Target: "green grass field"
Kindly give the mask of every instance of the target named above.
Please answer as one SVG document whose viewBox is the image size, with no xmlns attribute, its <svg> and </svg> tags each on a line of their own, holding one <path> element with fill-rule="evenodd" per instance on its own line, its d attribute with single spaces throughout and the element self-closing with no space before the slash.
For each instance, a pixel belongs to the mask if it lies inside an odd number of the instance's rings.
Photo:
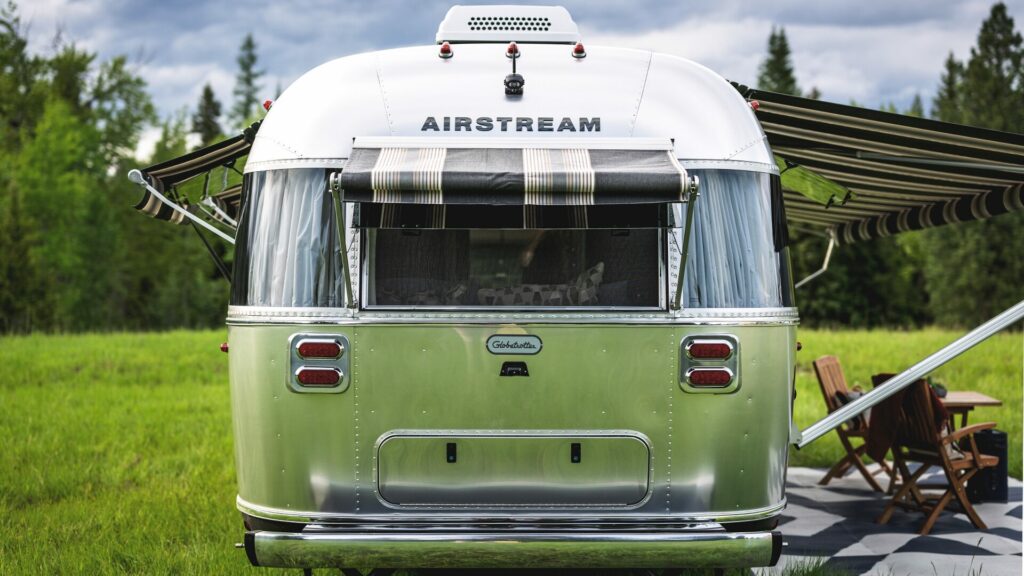
<svg viewBox="0 0 1024 576">
<path fill-rule="evenodd" d="M 233 544 L 241 540 L 242 526 L 234 505 L 235 485 L 225 356 L 216 348 L 224 338 L 224 331 L 0 338 L 0 437 L 5 439 L 0 455 L 0 574 L 94 574 L 103 573 L 202 574 L 257 573 Z M 902 369 L 957 336 L 952 332 L 827 332 L 802 330 L 796 421 L 804 427 L 825 412 L 809 362 L 823 353 L 841 356 L 851 382 L 868 383 L 872 372 Z M 953 389 L 976 389 L 1004 400 L 1003 408 L 978 410 L 971 421 L 996 420 L 1011 436 L 1011 474 L 1021 476 L 1022 336 L 1006 333 L 978 347 L 936 375 Z M 793 456 L 794 464 L 824 466 L 838 458 L 838 444 L 831 435 Z"/>
<path fill-rule="evenodd" d="M 802 430 L 825 415 L 826 409 L 812 365 L 813 360 L 825 354 L 833 354 L 840 358 L 849 386 L 859 385 L 870 391 L 872 374 L 886 372 L 900 372 L 962 335 L 956 331 L 928 329 L 914 332 L 886 331 L 833 331 L 799 330 L 798 339 L 805 345 L 798 355 L 795 421 Z M 995 421 L 1009 436 L 1009 474 L 1021 479 L 1022 390 L 1024 386 L 1024 336 L 1018 332 L 1000 334 L 979 345 L 940 369 L 931 376 L 951 390 L 972 390 L 981 392 L 1004 402 L 1001 407 L 978 408 L 969 415 L 968 423 Z M 791 449 L 791 465 L 829 467 L 843 454 L 837 435 L 831 433 L 801 450 Z"/>
</svg>

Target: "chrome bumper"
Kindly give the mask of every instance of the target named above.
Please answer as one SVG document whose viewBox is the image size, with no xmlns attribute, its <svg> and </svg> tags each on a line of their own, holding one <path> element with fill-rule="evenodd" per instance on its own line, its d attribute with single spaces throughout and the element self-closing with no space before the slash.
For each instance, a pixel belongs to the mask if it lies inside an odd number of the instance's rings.
<svg viewBox="0 0 1024 576">
<path fill-rule="evenodd" d="M 259 566 L 297 568 L 339 567 L 380 568 L 717 568 L 774 566 L 781 554 L 782 542 L 780 532 L 757 532 L 739 533 L 722 531 L 692 532 L 623 532 L 609 531 L 567 532 L 406 532 L 402 533 L 328 532 L 286 532 L 252 531 L 245 534 L 245 549 L 251 564 Z"/>
</svg>

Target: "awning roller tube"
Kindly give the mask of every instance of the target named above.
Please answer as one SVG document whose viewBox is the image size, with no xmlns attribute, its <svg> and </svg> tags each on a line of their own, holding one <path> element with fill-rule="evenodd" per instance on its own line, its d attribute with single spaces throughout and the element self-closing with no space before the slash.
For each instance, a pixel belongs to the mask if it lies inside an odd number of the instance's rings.
<svg viewBox="0 0 1024 576">
<path fill-rule="evenodd" d="M 339 183 L 346 202 L 368 202 L 386 204 L 452 205 L 456 204 L 546 206 L 624 205 L 683 202 L 691 178 L 674 156 L 671 139 L 643 139 L 634 144 L 628 139 L 582 139 L 577 141 L 557 140 L 541 145 L 534 141 L 521 142 L 510 139 L 469 139 L 453 141 L 430 138 L 364 139 L 356 138 L 350 158 L 342 170 Z"/>
</svg>

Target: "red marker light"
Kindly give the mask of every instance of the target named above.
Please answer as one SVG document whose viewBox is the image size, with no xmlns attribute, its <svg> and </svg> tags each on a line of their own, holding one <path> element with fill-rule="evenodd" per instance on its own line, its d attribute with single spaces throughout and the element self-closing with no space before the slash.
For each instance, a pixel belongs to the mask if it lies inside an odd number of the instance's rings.
<svg viewBox="0 0 1024 576">
<path fill-rule="evenodd" d="M 687 372 L 686 378 L 690 385 L 696 387 L 724 387 L 730 384 L 733 378 L 732 372 L 724 368 L 693 368 Z"/>
<path fill-rule="evenodd" d="M 296 378 L 301 385 L 306 386 L 332 387 L 338 385 L 341 380 L 341 371 L 335 368 L 318 368 L 302 367 L 296 373 Z"/>
<path fill-rule="evenodd" d="M 302 358 L 325 359 L 335 359 L 340 357 L 344 351 L 342 346 L 339 342 L 332 340 L 304 339 L 300 341 L 297 346 L 297 352 Z"/>
<path fill-rule="evenodd" d="M 733 349 L 730 343 L 723 341 L 693 341 L 687 346 L 686 351 L 690 358 L 701 360 L 722 360 L 727 359 L 733 354 Z"/>
<path fill-rule="evenodd" d="M 756 112 L 759 108 L 760 105 L 758 100 L 751 100 L 749 103 L 750 107 Z"/>
<path fill-rule="evenodd" d="M 581 42 L 577 42 L 574 47 L 572 52 L 572 56 L 576 58 L 585 58 L 586 54 L 585 48 Z"/>
<path fill-rule="evenodd" d="M 439 57 L 445 59 L 453 57 L 453 51 L 448 41 L 444 41 L 440 46 L 439 51 Z"/>
<path fill-rule="evenodd" d="M 273 104 L 272 100 L 269 99 L 264 101 L 263 106 L 266 111 L 270 111 L 269 110 Z"/>
<path fill-rule="evenodd" d="M 220 344 L 220 350 L 224 353 L 228 353 L 229 351 L 229 346 L 228 342 L 224 342 Z"/>
<path fill-rule="evenodd" d="M 518 58 L 520 54 L 517 44 L 514 41 L 509 43 L 506 53 L 507 57 L 512 58 Z"/>
</svg>

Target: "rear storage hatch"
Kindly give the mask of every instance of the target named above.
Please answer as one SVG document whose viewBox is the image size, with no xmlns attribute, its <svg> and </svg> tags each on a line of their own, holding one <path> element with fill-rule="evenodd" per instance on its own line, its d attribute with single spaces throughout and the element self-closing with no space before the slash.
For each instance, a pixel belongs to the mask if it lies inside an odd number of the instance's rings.
<svg viewBox="0 0 1024 576">
<path fill-rule="evenodd" d="M 650 451 L 646 442 L 638 436 L 610 433 L 532 435 L 520 434 L 463 434 L 448 432 L 441 434 L 398 434 L 387 437 L 378 446 L 378 487 L 381 498 L 394 506 L 632 506 L 643 501 L 649 489 Z"/>
</svg>

